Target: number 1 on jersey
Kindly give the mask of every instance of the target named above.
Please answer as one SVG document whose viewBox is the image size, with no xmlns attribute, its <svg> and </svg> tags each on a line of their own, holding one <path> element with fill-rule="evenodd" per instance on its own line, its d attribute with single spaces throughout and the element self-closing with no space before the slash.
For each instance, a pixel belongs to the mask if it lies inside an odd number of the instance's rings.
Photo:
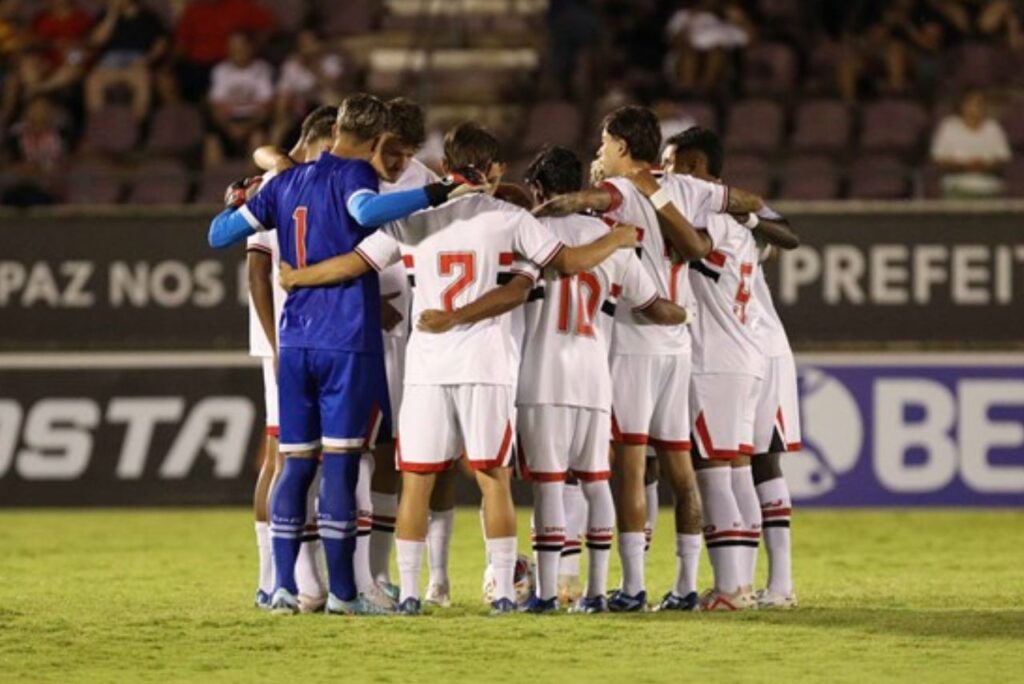
<svg viewBox="0 0 1024 684">
<path fill-rule="evenodd" d="M 307 220 L 308 208 L 305 206 L 299 206 L 294 210 L 293 219 L 295 226 L 296 268 L 302 268 L 306 266 Z"/>
<path fill-rule="evenodd" d="M 457 279 L 442 292 L 442 299 L 444 310 L 449 311 L 454 311 L 454 299 L 475 280 L 475 255 L 471 252 L 454 252 L 450 253 L 440 253 L 439 258 L 439 271 L 442 276 L 451 276 L 457 267 L 461 271 Z"/>
</svg>

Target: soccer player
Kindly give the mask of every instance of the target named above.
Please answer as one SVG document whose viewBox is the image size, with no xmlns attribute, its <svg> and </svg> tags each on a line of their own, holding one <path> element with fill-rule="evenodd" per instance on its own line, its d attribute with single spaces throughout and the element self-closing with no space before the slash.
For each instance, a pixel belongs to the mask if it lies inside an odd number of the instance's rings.
<svg viewBox="0 0 1024 684">
<path fill-rule="evenodd" d="M 696 576 L 700 550 L 701 512 L 690 454 L 689 428 L 690 336 L 687 326 L 650 326 L 632 312 L 620 307 L 616 314 L 611 366 L 613 382 L 613 441 L 619 534 L 618 545 L 623 567 L 623 588 L 609 599 L 612 611 L 640 611 L 646 609 L 647 598 L 644 574 L 647 514 L 645 484 L 646 447 L 650 443 L 657 451 L 662 476 L 667 477 L 675 496 L 678 569 L 676 583 L 661 602 L 661 609 L 693 610 L 697 605 Z M 659 121 L 649 109 L 630 105 L 613 111 L 603 120 L 600 160 L 606 180 L 592 188 L 554 198 L 535 210 L 538 215 L 565 215 L 589 209 L 638 228 L 640 261 L 657 286 L 659 296 L 684 305 L 688 297 L 686 253 L 693 248 L 693 225 L 705 227 L 708 215 L 724 211 L 750 211 L 761 207 L 760 198 L 737 189 L 685 176 L 666 173 L 649 197 L 632 180 L 650 176 L 649 170 L 657 162 L 661 140 Z M 676 207 L 671 222 L 658 223 L 662 207 Z"/>
<path fill-rule="evenodd" d="M 533 483 L 535 538 L 538 573 L 536 593 L 523 607 L 525 612 L 544 613 L 559 610 L 558 585 L 559 560 L 566 538 L 566 515 L 563 499 L 564 482 L 569 472 L 580 481 L 588 512 L 586 535 L 589 558 L 587 590 L 576 609 L 588 613 L 608 612 L 605 593 L 615 509 L 609 485 L 608 439 L 611 433 L 611 386 L 607 350 L 597 316 L 613 316 L 618 306 L 629 305 L 651 323 L 678 326 L 687 320 L 686 310 L 658 296 L 655 285 L 633 254 L 622 250 L 589 271 L 567 277 L 549 268 L 542 276 L 535 266 L 523 265 L 524 273 L 503 287 L 518 292 L 518 303 L 526 302 L 524 342 L 517 397 L 520 471 Z M 526 178 L 538 201 L 581 189 L 583 166 L 572 151 L 557 147 L 544 150 L 529 166 Z M 607 233 L 609 227 L 597 217 L 577 215 L 541 220 L 564 245 L 583 245 Z M 467 319 L 458 310 L 433 313 L 431 330 L 444 331 Z M 476 305 L 504 296 L 499 290 L 493 290 Z"/>
<path fill-rule="evenodd" d="M 801 447 L 797 378 L 794 359 L 784 328 L 772 301 L 762 268 L 756 268 L 751 286 L 752 296 L 762 308 L 762 344 L 767 361 L 755 416 L 752 473 L 760 506 L 760 518 L 756 509 L 748 517 L 755 521 L 761 520 L 769 564 L 768 586 L 757 593 L 758 607 L 763 608 L 789 608 L 797 605 L 792 579 L 790 520 L 792 506 L 789 491 L 781 470 L 780 454 L 789 451 L 798 451 Z M 663 159 L 666 168 L 708 179 L 721 177 L 724 159 L 721 143 L 711 131 L 692 129 L 667 139 Z M 758 214 L 754 235 L 760 245 L 767 245 L 767 250 L 762 250 L 762 258 L 774 248 L 791 249 L 799 246 L 799 239 L 784 218 L 765 206 Z M 745 492 L 746 510 L 752 508 L 747 476 L 733 468 L 734 492 L 738 497 Z"/>
<path fill-rule="evenodd" d="M 379 285 L 375 274 L 368 274 L 352 284 L 303 291 L 286 299 L 279 334 L 280 448 L 287 458 L 271 498 L 271 530 L 277 579 L 271 609 L 286 614 L 298 611 L 294 570 L 307 511 L 307 492 L 316 472 L 318 455 L 322 452 L 322 479 L 317 517 L 328 566 L 329 591 L 326 609 L 329 613 L 382 612 L 384 608 L 356 594 L 353 564 L 356 529 L 355 491 L 359 470 L 359 453 L 373 445 L 378 429 L 390 419 L 380 331 Z M 373 96 L 353 95 L 339 107 L 332 150 L 315 161 L 283 171 L 237 210 L 226 209 L 210 224 L 210 246 L 223 247 L 261 230 L 277 227 L 282 262 L 300 267 L 350 251 L 369 228 L 446 201 L 461 185 L 457 183 L 434 183 L 419 189 L 378 196 L 378 178 L 370 162 L 388 122 L 385 104 Z"/>
<path fill-rule="evenodd" d="M 254 497 L 255 524 L 259 554 L 260 579 L 255 602 L 257 607 L 269 609 L 274 578 L 268 511 L 269 495 L 278 470 L 279 452 L 277 446 L 279 432 L 276 369 L 277 330 L 285 295 L 277 279 L 279 255 L 275 231 L 265 231 L 251 236 L 247 241 L 247 267 L 250 296 L 249 326 L 250 354 L 262 358 L 266 416 L 266 448 L 257 481 Z M 319 568 L 320 545 L 313 516 L 307 522 L 296 567 L 300 602 L 305 610 L 315 610 L 326 601 L 326 592 Z M 317 108 L 303 120 L 299 139 L 289 155 L 301 161 L 311 161 L 331 147 L 337 107 L 323 106 Z M 268 164 L 261 182 L 266 183 L 275 175 Z M 244 203 L 244 194 L 238 203 Z"/>
<path fill-rule="evenodd" d="M 513 573 L 516 558 L 515 517 L 509 486 L 509 463 L 513 438 L 510 354 L 511 336 L 500 317 L 471 322 L 455 321 L 455 327 L 440 335 L 414 330 L 409 340 L 403 405 L 400 412 L 397 457 L 402 475 L 403 495 L 399 504 L 396 544 L 401 585 L 400 613 L 420 613 L 419 576 L 426 534 L 428 505 L 437 473 L 447 469 L 464 451 L 483 495 L 486 541 L 496 583 L 492 612 L 499 614 L 515 611 Z M 414 282 L 413 319 L 429 310 L 455 311 L 473 321 L 473 305 L 463 306 L 514 275 L 516 254 L 537 265 L 571 275 L 595 266 L 619 248 L 636 244 L 633 230 L 613 230 L 589 245 L 567 248 L 522 208 L 487 195 L 473 195 L 388 225 L 362 242 L 354 253 L 300 271 L 281 271 L 284 286 L 313 286 L 354 278 L 371 268 L 379 270 L 401 258 Z M 497 141 L 487 130 L 467 122 L 450 130 L 445 140 L 444 169 L 491 169 L 499 153 Z"/>
</svg>

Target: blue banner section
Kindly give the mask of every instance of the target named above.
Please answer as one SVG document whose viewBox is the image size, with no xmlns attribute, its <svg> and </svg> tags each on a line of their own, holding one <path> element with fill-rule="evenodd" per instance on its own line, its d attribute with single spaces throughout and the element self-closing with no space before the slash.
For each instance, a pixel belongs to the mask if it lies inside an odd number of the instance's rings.
<svg viewBox="0 0 1024 684">
<path fill-rule="evenodd" d="M 840 506 L 1024 506 L 1024 355 L 922 354 L 843 355 L 798 356 L 803 438 L 803 451 L 784 456 L 784 468 L 794 499 L 806 504 Z"/>
</svg>

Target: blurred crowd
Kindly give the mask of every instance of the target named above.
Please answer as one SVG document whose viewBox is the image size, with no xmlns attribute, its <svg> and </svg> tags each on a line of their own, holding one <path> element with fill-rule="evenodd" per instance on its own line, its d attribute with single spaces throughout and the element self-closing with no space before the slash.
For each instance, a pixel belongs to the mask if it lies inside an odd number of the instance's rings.
<svg viewBox="0 0 1024 684">
<path fill-rule="evenodd" d="M 904 174 L 925 168 L 938 193 L 954 196 L 1015 194 L 1013 151 L 1020 141 L 1000 123 L 1024 88 L 1024 0 L 549 0 L 536 23 L 546 29 L 540 73 L 529 90 L 505 96 L 528 112 L 537 103 L 564 102 L 576 110 L 577 142 L 584 151 L 591 141 L 583 131 L 610 108 L 627 101 L 653 103 L 665 120 L 667 134 L 696 122 L 719 129 L 732 151 L 747 154 L 747 165 L 764 164 L 769 186 L 758 190 L 785 195 L 785 167 L 795 151 L 812 153 L 841 171 L 860 164 L 858 140 L 869 136 L 870 110 L 877 103 L 896 102 L 919 108 L 921 138 L 908 149 L 874 149 L 897 155 L 890 168 Z M 343 50 L 337 26 L 348 23 L 349 36 L 388 28 L 386 0 L 0 0 L 0 130 L 4 137 L 0 191 L 2 203 L 20 205 L 79 200 L 68 189 L 69 165 L 83 160 L 170 159 L 193 171 L 221 167 L 265 142 L 289 144 L 304 113 L 366 84 L 365 64 Z M 835 146 L 800 146 L 802 116 L 811 99 L 831 105 L 806 115 L 813 125 L 823 111 L 832 129 L 848 128 Z M 924 193 L 908 182 L 881 192 L 902 196 Z M 766 145 L 745 147 L 742 133 L 752 127 L 747 137 L 778 137 Z M 859 196 L 852 184 L 845 192 L 837 185 L 822 197 Z M 121 185 L 110 200 L 133 200 Z M 205 199 L 192 184 L 182 198 Z M 535 40 L 534 32 L 522 29 L 523 41 Z M 544 128 L 531 137 L 544 140 Z"/>
</svg>

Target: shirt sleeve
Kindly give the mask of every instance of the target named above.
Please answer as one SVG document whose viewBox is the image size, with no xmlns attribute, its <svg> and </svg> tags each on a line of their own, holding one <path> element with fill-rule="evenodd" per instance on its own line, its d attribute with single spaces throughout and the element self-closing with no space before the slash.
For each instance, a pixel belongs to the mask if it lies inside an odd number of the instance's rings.
<svg viewBox="0 0 1024 684">
<path fill-rule="evenodd" d="M 254 196 L 248 199 L 246 203 L 239 209 L 239 213 L 243 215 L 251 227 L 258 232 L 276 228 L 276 182 L 265 182 Z"/>
<path fill-rule="evenodd" d="M 611 178 L 597 185 L 608 192 L 611 196 L 611 203 L 604 213 L 607 218 L 627 224 L 641 226 L 646 225 L 647 217 L 644 212 L 645 203 L 649 205 L 649 200 L 641 194 L 630 181 L 624 178 Z"/>
<path fill-rule="evenodd" d="M 521 275 L 527 277 L 535 284 L 539 279 L 542 271 L 537 265 L 532 262 L 525 259 L 516 258 L 509 271 L 514 275 Z"/>
<path fill-rule="evenodd" d="M 726 246 L 729 228 L 728 223 L 731 219 L 723 215 L 715 214 L 708 217 L 707 225 L 704 229 L 711 241 L 713 251 L 723 251 Z"/>
<path fill-rule="evenodd" d="M 990 148 L 987 152 L 990 159 L 1000 162 L 1009 161 L 1011 157 L 1011 152 L 1006 135 L 1001 125 L 996 120 L 990 120 Z"/>
<path fill-rule="evenodd" d="M 378 273 L 392 264 L 397 262 L 401 257 L 399 242 L 392 236 L 384 230 L 378 230 L 364 239 L 356 246 L 354 251 L 358 254 Z"/>
<path fill-rule="evenodd" d="M 724 184 L 708 181 L 685 175 L 684 180 L 686 192 L 689 196 L 690 203 L 694 210 L 693 223 L 694 227 L 701 228 L 707 224 L 709 215 L 725 212 L 728 204 L 728 188 Z"/>
<path fill-rule="evenodd" d="M 620 274 L 621 298 L 636 310 L 644 309 L 654 303 L 659 297 L 655 283 L 647 273 L 639 259 L 634 258 L 631 254 L 624 253 L 616 256 L 623 264 Z"/>
<path fill-rule="evenodd" d="M 246 251 L 256 251 L 268 254 L 273 254 L 273 248 L 272 243 L 276 237 L 269 231 L 259 231 L 250 236 L 246 242 Z"/>
<path fill-rule="evenodd" d="M 211 74 L 211 86 L 208 96 L 208 100 L 215 103 L 227 99 L 228 92 L 229 80 L 225 71 L 224 64 L 222 63 L 214 67 Z"/>
<path fill-rule="evenodd" d="M 564 246 L 562 242 L 556 238 L 552 232 L 532 215 L 524 210 L 517 210 L 518 215 L 513 247 L 515 252 L 542 268 L 549 264 Z"/>
<path fill-rule="evenodd" d="M 379 179 L 371 164 L 363 162 L 354 164 L 349 173 L 345 187 L 343 199 L 347 207 L 353 197 L 362 193 L 370 193 L 377 194 L 379 190 Z"/>
</svg>

